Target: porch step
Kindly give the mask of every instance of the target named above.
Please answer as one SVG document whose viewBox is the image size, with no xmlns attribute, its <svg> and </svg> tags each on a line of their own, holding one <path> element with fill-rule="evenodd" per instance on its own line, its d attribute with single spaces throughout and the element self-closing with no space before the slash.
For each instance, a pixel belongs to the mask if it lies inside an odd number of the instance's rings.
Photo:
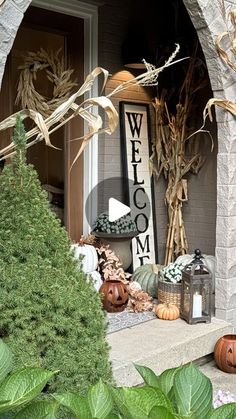
<svg viewBox="0 0 236 419">
<path fill-rule="evenodd" d="M 219 319 L 213 318 L 210 324 L 201 323 L 194 325 L 187 324 L 184 320 L 166 321 L 155 319 L 111 334 L 107 336 L 107 340 L 111 348 L 110 357 L 112 364 L 114 377 L 118 386 L 135 386 L 142 383 L 142 379 L 135 369 L 134 363 L 146 366 L 152 369 L 155 373 L 159 374 L 166 369 L 174 367 L 205 357 L 213 352 L 216 341 L 223 335 L 233 332 L 233 325 Z"/>
</svg>

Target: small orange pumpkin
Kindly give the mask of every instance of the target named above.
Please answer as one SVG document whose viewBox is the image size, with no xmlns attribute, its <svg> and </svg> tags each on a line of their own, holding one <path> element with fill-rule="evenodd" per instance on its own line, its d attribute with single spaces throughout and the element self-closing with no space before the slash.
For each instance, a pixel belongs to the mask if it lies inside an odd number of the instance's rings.
<svg viewBox="0 0 236 419">
<path fill-rule="evenodd" d="M 155 311 L 158 318 L 165 320 L 174 320 L 178 318 L 179 318 L 180 314 L 179 309 L 176 305 L 172 304 L 168 304 L 162 303 L 164 304 L 158 304 Z"/>
</svg>

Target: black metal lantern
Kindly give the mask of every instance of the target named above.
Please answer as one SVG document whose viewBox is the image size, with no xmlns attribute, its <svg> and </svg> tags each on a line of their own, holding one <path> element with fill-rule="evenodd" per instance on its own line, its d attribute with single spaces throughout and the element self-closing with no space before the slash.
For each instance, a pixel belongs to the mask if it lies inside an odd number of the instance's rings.
<svg viewBox="0 0 236 419">
<path fill-rule="evenodd" d="M 190 264 L 186 265 L 182 272 L 182 282 L 181 301 L 180 316 L 190 324 L 195 324 L 201 322 L 211 323 L 211 298 L 212 280 L 212 276 L 208 269 L 204 264 L 201 258 L 202 258 L 201 251 L 196 248 L 194 258 Z"/>
</svg>

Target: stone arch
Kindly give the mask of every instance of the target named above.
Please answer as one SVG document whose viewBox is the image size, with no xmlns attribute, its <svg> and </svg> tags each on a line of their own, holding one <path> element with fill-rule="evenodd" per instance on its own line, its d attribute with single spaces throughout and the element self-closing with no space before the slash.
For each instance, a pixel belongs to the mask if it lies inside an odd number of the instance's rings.
<svg viewBox="0 0 236 419">
<path fill-rule="evenodd" d="M 215 251 L 217 264 L 216 271 L 216 297 L 215 304 L 217 317 L 236 323 L 236 288 L 236 236 L 235 232 L 236 224 L 236 118 L 231 114 L 221 109 L 216 109 L 216 115 L 218 138 L 217 175 L 217 208 L 216 231 L 216 247 Z M 212 2 L 204 0 L 183 0 L 183 1 L 198 35 L 205 57 L 214 97 L 230 100 L 235 102 L 236 94 L 236 82 L 235 73 L 221 61 L 216 51 L 215 44 L 215 40 L 217 35 L 225 31 L 225 24 L 219 2 Z M 232 10 L 233 2 L 230 0 L 224 0 L 226 10 Z"/>
<path fill-rule="evenodd" d="M 0 31 L 1 35 L 0 50 L 0 85 L 1 87 L 2 79 L 3 75 L 7 57 L 11 49 L 18 29 L 23 18 L 25 12 L 29 6 L 32 0 L 5 0 L 3 4 L 0 7 Z"/>
<path fill-rule="evenodd" d="M 236 323 L 236 307 L 235 299 L 231 297 L 236 295 L 236 183 L 236 118 L 223 110 L 216 109 L 216 115 L 218 135 L 217 178 L 217 209 L 216 232 L 216 257 L 217 261 L 216 280 L 216 316 Z M 215 37 L 226 29 L 219 3 L 206 0 L 183 0 L 190 17 L 196 30 L 205 56 L 212 88 L 215 97 L 231 100 L 235 103 L 236 93 L 236 84 L 235 75 L 232 70 L 224 66 L 217 54 L 215 47 Z M 11 49 L 19 26 L 25 12 L 32 0 L 6 0 L 1 6 L 0 27 L 1 38 L 0 47 L 0 86 L 7 57 Z M 225 0 L 226 9 L 233 6 L 234 0 Z"/>
</svg>

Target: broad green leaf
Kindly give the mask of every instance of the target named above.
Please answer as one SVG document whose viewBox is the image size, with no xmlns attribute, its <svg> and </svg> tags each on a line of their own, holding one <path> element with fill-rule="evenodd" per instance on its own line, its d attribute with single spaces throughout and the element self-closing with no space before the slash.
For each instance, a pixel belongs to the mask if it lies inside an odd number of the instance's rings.
<svg viewBox="0 0 236 419">
<path fill-rule="evenodd" d="M 92 417 L 89 406 L 87 398 L 81 396 L 77 394 L 70 393 L 59 395 L 56 394 L 52 396 L 62 405 L 69 409 L 75 415 L 77 419 L 92 419 Z"/>
<path fill-rule="evenodd" d="M 7 411 L 9 412 L 0 413 L 0 419 L 14 419 L 15 413 L 16 412 L 11 411 Z"/>
<path fill-rule="evenodd" d="M 127 405 L 126 404 L 126 400 L 123 391 L 123 389 L 121 388 L 110 387 L 110 390 L 114 401 L 119 410 L 122 414 L 125 419 L 133 419 L 133 417 L 129 410 Z"/>
<path fill-rule="evenodd" d="M 6 378 L 0 384 L 0 413 L 20 405 L 31 400 L 39 394 L 44 387 L 48 381 L 55 373 L 55 372 L 48 371 L 40 368 L 32 368 L 28 367 L 21 370 L 17 371 Z M 5 403 L 4 400 L 9 400 Z"/>
<path fill-rule="evenodd" d="M 235 419 L 236 417 L 236 403 L 230 403 L 219 407 L 219 408 L 213 410 L 210 416 L 209 415 L 209 419 Z"/>
<path fill-rule="evenodd" d="M 89 406 L 92 416 L 98 419 L 104 419 L 111 411 L 113 407 L 112 397 L 109 390 L 108 386 L 104 384 L 100 379 L 99 382 L 90 388 L 88 394 L 88 400 Z"/>
<path fill-rule="evenodd" d="M 33 402 L 24 408 L 14 416 L 14 419 L 56 419 L 56 412 L 58 409 L 59 405 L 57 402 L 43 401 L 36 401 L 38 402 Z"/>
<path fill-rule="evenodd" d="M 148 419 L 176 419 L 176 415 L 175 415 L 172 413 L 166 408 L 162 406 L 155 406 L 151 411 L 148 416 Z"/>
<path fill-rule="evenodd" d="M 192 364 L 189 364 L 184 366 L 175 374 L 173 387 L 176 401 L 178 408 L 178 413 L 182 415 L 189 415 L 191 418 L 191 414 L 195 419 L 202 419 L 208 417 L 212 407 L 212 385 L 210 380 L 203 374 Z"/>
<path fill-rule="evenodd" d="M 165 370 L 158 378 L 159 378 L 159 386 L 162 391 L 163 391 L 167 397 L 170 391 L 173 386 L 174 380 L 174 378 L 178 370 L 179 371 L 182 367 L 183 366 L 175 368 Z"/>
<path fill-rule="evenodd" d="M 143 379 L 146 384 L 150 386 L 159 388 L 160 387 L 159 382 L 159 378 L 150 368 L 143 366 L 135 364 L 134 365 L 136 369 L 139 373 Z"/>
<path fill-rule="evenodd" d="M 116 398 L 116 391 L 112 391 L 117 405 L 123 415 L 127 418 L 127 409 L 128 411 L 128 417 L 136 419 L 147 419 L 150 412 L 154 406 L 163 406 L 172 412 L 172 407 L 170 402 L 161 390 L 157 388 L 146 386 L 136 388 L 121 388 L 117 393 L 118 396 Z"/>
<path fill-rule="evenodd" d="M 12 360 L 13 358 L 12 353 L 7 345 L 0 339 L 0 380 L 1 382 L 12 369 Z"/>
<path fill-rule="evenodd" d="M 122 419 L 122 417 L 121 416 L 114 413 L 110 413 L 109 415 L 104 418 L 107 419 Z"/>
</svg>

